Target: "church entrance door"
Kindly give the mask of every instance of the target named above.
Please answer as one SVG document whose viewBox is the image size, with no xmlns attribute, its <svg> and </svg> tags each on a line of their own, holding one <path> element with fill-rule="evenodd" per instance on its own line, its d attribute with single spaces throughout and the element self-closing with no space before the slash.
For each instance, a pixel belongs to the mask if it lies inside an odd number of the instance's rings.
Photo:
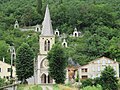
<svg viewBox="0 0 120 90">
<path fill-rule="evenodd" d="M 44 73 L 41 77 L 41 83 L 46 83 L 46 75 Z"/>
</svg>

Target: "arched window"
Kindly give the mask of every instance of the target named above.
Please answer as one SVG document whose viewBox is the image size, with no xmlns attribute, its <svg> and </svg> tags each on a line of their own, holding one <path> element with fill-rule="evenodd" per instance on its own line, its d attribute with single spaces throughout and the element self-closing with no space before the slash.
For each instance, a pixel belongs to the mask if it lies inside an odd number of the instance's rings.
<svg viewBox="0 0 120 90">
<path fill-rule="evenodd" d="M 77 33 L 75 33 L 75 37 L 77 37 Z"/>
<path fill-rule="evenodd" d="M 64 42 L 63 47 L 66 47 L 66 43 L 65 44 Z"/>
<path fill-rule="evenodd" d="M 48 52 L 50 49 L 50 41 L 48 39 Z"/>
<path fill-rule="evenodd" d="M 47 51 L 47 43 L 45 39 L 44 47 L 44 51 Z"/>
<path fill-rule="evenodd" d="M 56 32 L 56 35 L 58 35 L 58 32 Z"/>
<path fill-rule="evenodd" d="M 18 25 L 14 26 L 17 28 L 18 28 Z"/>
</svg>

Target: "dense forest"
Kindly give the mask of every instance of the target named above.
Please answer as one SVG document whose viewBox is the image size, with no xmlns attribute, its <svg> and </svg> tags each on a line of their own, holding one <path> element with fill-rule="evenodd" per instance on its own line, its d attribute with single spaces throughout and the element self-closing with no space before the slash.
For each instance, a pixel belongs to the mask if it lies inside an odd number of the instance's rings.
<svg viewBox="0 0 120 90">
<path fill-rule="evenodd" d="M 35 31 L 22 32 L 13 28 L 14 26 L 15 20 L 19 20 L 20 27 L 32 26 L 37 24 L 41 24 L 43 20 L 46 4 L 50 4 L 49 5 L 51 16 L 54 31 L 57 27 L 58 28 L 61 34 L 66 33 L 68 45 L 68 48 L 66 48 L 66 52 L 69 58 L 70 57 L 71 57 L 82 65 L 98 57 L 105 56 L 110 58 L 115 59 L 120 62 L 120 0 L 41 0 L 10 0 L 0 0 L 0 59 L 1 61 L 4 56 L 5 58 L 7 63 L 10 63 L 10 52 L 8 52 L 9 47 L 10 45 L 14 45 L 16 49 L 24 42 L 28 43 L 30 46 L 34 51 L 36 56 L 37 56 L 39 46 L 38 41 L 39 33 L 33 32 Z M 76 38 L 68 36 L 73 32 L 75 27 L 80 31 L 82 32 L 82 37 L 80 37 Z"/>
</svg>

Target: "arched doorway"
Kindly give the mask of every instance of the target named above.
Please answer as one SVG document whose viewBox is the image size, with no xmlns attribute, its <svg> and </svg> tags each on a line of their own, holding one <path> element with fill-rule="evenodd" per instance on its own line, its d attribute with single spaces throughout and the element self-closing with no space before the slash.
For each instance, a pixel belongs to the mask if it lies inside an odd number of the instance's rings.
<svg viewBox="0 0 120 90">
<path fill-rule="evenodd" d="M 48 77 L 48 83 L 53 83 L 53 81 L 51 77 L 50 76 L 49 74 Z"/>
<path fill-rule="evenodd" d="M 44 74 L 42 74 L 41 79 L 41 83 L 46 83 L 46 75 Z"/>
<path fill-rule="evenodd" d="M 77 36 L 76 32 L 75 34 L 75 38 Z"/>
</svg>

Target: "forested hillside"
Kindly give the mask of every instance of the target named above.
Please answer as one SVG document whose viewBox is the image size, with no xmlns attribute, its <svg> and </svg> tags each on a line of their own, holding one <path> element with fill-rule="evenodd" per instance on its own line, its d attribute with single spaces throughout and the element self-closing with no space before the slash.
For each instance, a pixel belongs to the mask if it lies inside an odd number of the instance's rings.
<svg viewBox="0 0 120 90">
<path fill-rule="evenodd" d="M 77 61 L 82 65 L 87 63 L 89 61 L 101 56 L 106 56 L 113 59 L 117 59 L 117 61 L 120 61 L 120 0 L 42 0 L 42 5 L 39 3 L 37 3 L 41 0 L 1 0 L 0 3 L 0 58 L 2 61 L 2 57 L 6 57 L 8 63 L 10 59 L 10 53 L 6 51 L 8 50 L 8 45 L 14 44 L 15 48 L 17 49 L 23 42 L 27 42 L 33 49 L 35 51 L 35 55 L 37 55 L 38 49 L 38 37 L 39 33 L 32 32 L 22 32 L 18 30 L 14 30 L 13 27 L 14 23 L 16 19 L 19 21 L 20 27 L 30 26 L 38 24 L 41 24 L 44 16 L 45 8 L 47 3 L 49 3 L 49 5 L 52 21 L 53 27 L 54 29 L 58 28 L 59 29 L 61 34 L 66 32 L 67 36 L 68 48 L 66 48 L 67 55 Z M 69 36 L 73 31 L 75 27 L 80 31 L 82 32 L 83 37 L 76 38 L 70 37 Z M 42 7 L 40 11 L 39 10 L 39 5 L 43 6 Z"/>
</svg>

